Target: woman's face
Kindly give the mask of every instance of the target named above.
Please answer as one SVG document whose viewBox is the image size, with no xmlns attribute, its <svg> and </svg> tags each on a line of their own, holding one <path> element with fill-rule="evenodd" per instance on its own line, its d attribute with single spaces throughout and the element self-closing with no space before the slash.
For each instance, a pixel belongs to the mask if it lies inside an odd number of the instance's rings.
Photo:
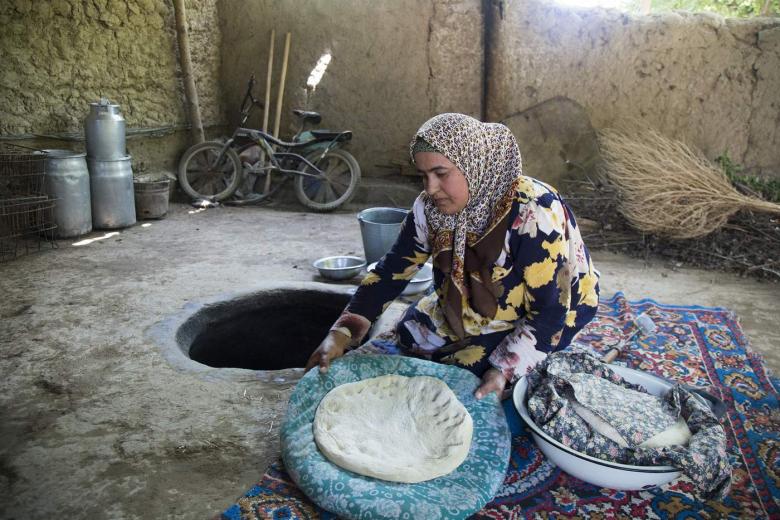
<svg viewBox="0 0 780 520">
<path fill-rule="evenodd" d="M 427 194 L 433 201 L 440 212 L 449 215 L 456 214 L 466 207 L 469 197 L 467 181 L 462 171 L 453 163 L 442 154 L 435 152 L 419 152 L 414 155 L 414 160 L 418 173 L 423 177 L 424 187 Z"/>
</svg>

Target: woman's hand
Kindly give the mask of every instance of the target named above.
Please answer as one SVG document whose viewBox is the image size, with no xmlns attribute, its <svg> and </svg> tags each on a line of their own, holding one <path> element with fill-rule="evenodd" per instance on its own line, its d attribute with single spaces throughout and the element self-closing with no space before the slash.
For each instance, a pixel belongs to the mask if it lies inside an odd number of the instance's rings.
<svg viewBox="0 0 780 520">
<path fill-rule="evenodd" d="M 310 357 L 305 367 L 306 372 L 318 364 L 321 373 L 326 373 L 332 360 L 342 356 L 347 346 L 349 345 L 351 338 L 345 334 L 335 330 L 331 330 Z"/>
<path fill-rule="evenodd" d="M 501 371 L 495 368 L 490 368 L 482 375 L 482 383 L 475 392 L 475 396 L 477 399 L 481 399 L 494 391 L 500 400 L 507 383 L 507 380 Z"/>
</svg>

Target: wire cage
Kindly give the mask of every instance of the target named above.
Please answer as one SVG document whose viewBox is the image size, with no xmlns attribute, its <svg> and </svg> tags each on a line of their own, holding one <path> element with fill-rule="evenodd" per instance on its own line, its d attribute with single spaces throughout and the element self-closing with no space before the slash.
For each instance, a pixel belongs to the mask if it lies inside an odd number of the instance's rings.
<svg viewBox="0 0 780 520">
<path fill-rule="evenodd" d="M 0 143 L 0 199 L 35 196 L 44 194 L 44 181 L 46 154 L 42 151 L 7 143 Z"/>
<path fill-rule="evenodd" d="M 42 151 L 0 142 L 0 262 L 8 261 L 23 255 L 42 250 L 46 246 L 57 248 L 55 238 L 56 228 L 54 216 L 55 199 L 48 197 L 45 192 L 44 183 L 46 154 Z"/>
<path fill-rule="evenodd" d="M 45 245 L 56 248 L 57 244 L 54 240 L 56 227 L 54 223 L 54 207 L 56 201 L 45 196 L 11 199 L 0 199 L 0 262 L 11 260 L 19 256 L 42 250 Z"/>
</svg>

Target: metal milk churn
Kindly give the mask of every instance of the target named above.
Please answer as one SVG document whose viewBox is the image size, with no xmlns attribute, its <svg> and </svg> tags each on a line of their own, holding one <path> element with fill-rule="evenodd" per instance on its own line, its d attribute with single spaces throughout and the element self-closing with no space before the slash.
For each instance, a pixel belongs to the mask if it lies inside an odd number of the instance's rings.
<svg viewBox="0 0 780 520">
<path fill-rule="evenodd" d="M 126 154 L 125 129 L 125 121 L 119 111 L 119 105 L 113 104 L 103 97 L 98 103 L 90 103 L 90 112 L 85 121 L 85 131 L 88 169 L 90 174 L 91 196 L 91 207 L 93 227 L 99 229 L 113 229 L 126 227 L 136 223 L 133 181 L 133 173 L 131 167 L 131 157 Z"/>
<path fill-rule="evenodd" d="M 131 158 L 128 154 L 120 158 L 109 160 L 100 160 L 89 157 L 87 159 L 90 175 L 93 226 L 98 229 L 113 229 L 126 227 L 135 224 L 136 218 L 134 196 L 133 175 L 131 167 Z"/>
<path fill-rule="evenodd" d="M 84 154 L 65 150 L 50 149 L 44 151 L 46 155 L 46 170 L 44 179 L 45 191 L 52 198 L 56 199 L 54 210 L 54 219 L 57 226 L 57 237 L 62 238 L 74 237 L 92 232 L 92 222 L 90 188 L 90 179 Z"/>
<path fill-rule="evenodd" d="M 125 121 L 119 110 L 119 105 L 110 103 L 109 99 L 101 98 L 99 102 L 90 103 L 90 111 L 85 121 L 85 132 L 87 155 L 92 158 L 97 159 L 113 160 L 127 155 L 126 146 Z"/>
</svg>

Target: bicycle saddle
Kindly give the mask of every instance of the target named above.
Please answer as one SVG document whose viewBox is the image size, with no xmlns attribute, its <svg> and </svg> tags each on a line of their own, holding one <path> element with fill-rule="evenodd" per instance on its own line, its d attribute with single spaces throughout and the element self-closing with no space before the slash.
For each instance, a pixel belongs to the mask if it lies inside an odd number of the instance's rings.
<svg viewBox="0 0 780 520">
<path fill-rule="evenodd" d="M 321 121 L 321 116 L 318 112 L 308 111 L 298 109 L 294 109 L 293 113 L 304 121 L 310 121 L 314 124 L 319 124 Z"/>
</svg>

